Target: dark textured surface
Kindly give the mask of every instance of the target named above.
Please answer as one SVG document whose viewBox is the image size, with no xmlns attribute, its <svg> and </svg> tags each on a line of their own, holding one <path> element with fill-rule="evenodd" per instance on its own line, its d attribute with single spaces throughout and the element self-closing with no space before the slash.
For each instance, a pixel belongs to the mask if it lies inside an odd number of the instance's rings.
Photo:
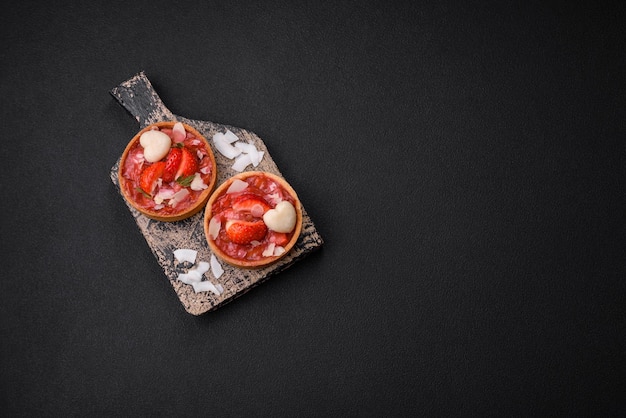
<svg viewBox="0 0 626 418">
<path fill-rule="evenodd" d="M 37 2 L 27 0 L 8 4 L 0 15 L 1 207 L 2 277 L 0 281 L 0 416 L 620 416 L 626 408 L 626 306 L 626 194 L 625 6 L 618 2 L 420 2 L 410 1 L 273 3 L 233 2 Z M 108 174 L 139 122 L 125 112 L 108 91 L 143 69 L 173 114 L 249 129 L 263 139 L 280 171 L 298 193 L 325 242 L 323 247 L 230 304 L 206 315 L 190 316 L 177 298 Z"/>
<path fill-rule="evenodd" d="M 210 292 L 194 292 L 191 286 L 180 282 L 177 278 L 181 270 L 172 253 L 178 249 L 190 249 L 198 252 L 196 262 L 209 262 L 212 253 L 206 241 L 204 226 L 204 211 L 180 222 L 160 222 L 149 219 L 127 203 L 130 211 L 147 243 L 187 312 L 198 315 L 214 310 L 232 301 L 319 248 L 324 243 L 307 211 L 302 207 L 303 217 L 301 236 L 292 249 L 276 262 L 263 268 L 251 270 L 237 268 L 221 262 L 224 273 L 218 278 L 208 274 L 208 279 L 215 284 L 221 284 L 225 290 L 221 295 L 215 295 Z M 221 125 L 208 121 L 193 120 L 173 114 L 162 101 L 146 74 L 142 71 L 112 89 L 111 93 L 130 114 L 138 121 L 140 128 L 162 121 L 181 121 L 193 127 L 212 143 L 211 139 L 215 133 L 230 130 L 243 142 L 254 144 L 256 149 L 264 153 L 262 160 L 256 167 L 249 165 L 245 171 L 260 171 L 269 172 L 281 176 L 280 172 L 263 141 L 257 135 L 242 128 Z M 217 187 L 238 172 L 232 169 L 233 160 L 223 157 L 217 150 L 212 148 L 217 164 Z M 119 189 L 118 173 L 120 160 L 111 169 L 110 178 Z"/>
</svg>

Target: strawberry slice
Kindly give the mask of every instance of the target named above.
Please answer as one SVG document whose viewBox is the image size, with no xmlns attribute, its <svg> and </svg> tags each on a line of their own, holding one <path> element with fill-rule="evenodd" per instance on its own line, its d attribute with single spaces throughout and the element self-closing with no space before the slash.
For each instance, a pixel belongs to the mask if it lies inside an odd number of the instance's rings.
<svg viewBox="0 0 626 418">
<path fill-rule="evenodd" d="M 258 196 L 253 194 L 248 193 L 237 197 L 233 201 L 231 206 L 234 211 L 239 212 L 247 212 L 251 213 L 255 217 L 262 217 L 265 212 L 271 209 L 264 199 Z"/>
<path fill-rule="evenodd" d="M 172 148 L 169 152 L 166 158 L 165 163 L 165 168 L 162 177 L 164 182 L 173 182 L 176 178 L 176 174 L 181 164 L 182 160 L 182 150 L 179 148 Z"/>
<path fill-rule="evenodd" d="M 143 191 L 151 195 L 156 185 L 158 178 L 162 177 L 165 167 L 166 163 L 162 161 L 159 161 L 148 166 L 143 170 L 140 176 L 140 186 Z"/>
<path fill-rule="evenodd" d="M 179 167 L 175 175 L 176 180 L 177 179 L 182 176 L 187 177 L 194 174 L 198 171 L 199 165 L 198 161 L 195 155 L 191 151 L 186 148 L 181 148 L 181 162 Z"/>
<path fill-rule="evenodd" d="M 267 228 L 262 220 L 256 221 L 250 221 L 230 220 L 226 222 L 225 229 L 227 235 L 231 241 L 237 244 L 248 244 L 254 240 L 262 240 L 267 232 Z"/>
</svg>

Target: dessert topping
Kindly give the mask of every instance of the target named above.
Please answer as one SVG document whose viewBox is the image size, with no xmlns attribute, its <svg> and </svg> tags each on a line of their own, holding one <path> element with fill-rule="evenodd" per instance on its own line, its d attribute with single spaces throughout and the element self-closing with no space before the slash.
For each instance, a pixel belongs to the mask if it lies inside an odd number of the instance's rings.
<svg viewBox="0 0 626 418">
<path fill-rule="evenodd" d="M 157 162 L 167 155 L 171 146 L 171 138 L 166 134 L 158 130 L 150 130 L 143 133 L 140 137 L 140 143 L 144 150 L 144 156 L 147 162 Z"/>
<path fill-rule="evenodd" d="M 239 179 L 235 179 L 231 184 L 228 189 L 227 188 L 226 194 L 237 193 L 244 190 L 248 187 L 248 183 L 244 181 Z"/>
<path fill-rule="evenodd" d="M 224 133 L 219 132 L 213 135 L 213 143 L 216 149 L 224 156 L 229 159 L 233 159 L 234 162 L 231 168 L 238 172 L 242 172 L 251 164 L 256 168 L 264 156 L 264 152 L 257 150 L 256 146 L 251 142 L 245 142 L 240 140 L 232 131 L 228 130 Z"/>
<path fill-rule="evenodd" d="M 194 265 L 196 258 L 197 254 L 197 250 L 187 249 L 178 249 L 173 252 L 175 259 L 179 262 L 189 262 Z"/>
<path fill-rule="evenodd" d="M 268 228 L 279 233 L 287 233 L 292 231 L 295 226 L 297 218 L 295 207 L 288 201 L 282 201 L 276 205 L 274 209 L 270 209 L 263 215 L 263 219 Z"/>
<path fill-rule="evenodd" d="M 233 200 L 232 209 L 237 212 L 249 212 L 253 216 L 258 218 L 262 217 L 264 213 L 270 210 L 270 206 L 261 198 L 253 194 L 244 194 Z"/>
<path fill-rule="evenodd" d="M 261 220 L 253 221 L 233 220 L 229 220 L 226 222 L 225 229 L 226 233 L 231 241 L 238 244 L 248 244 L 252 241 L 263 239 L 267 231 L 267 225 Z"/>
<path fill-rule="evenodd" d="M 220 217 L 215 216 L 213 217 L 212 217 L 209 223 L 209 233 L 210 237 L 214 240 L 216 239 L 219 233 L 221 226 L 221 222 L 219 218 Z"/>
<path fill-rule="evenodd" d="M 197 264 L 195 263 L 197 251 L 189 249 L 178 249 L 174 251 L 174 257 L 179 263 L 188 262 L 194 265 L 184 273 L 179 273 L 176 279 L 193 287 L 195 293 L 210 291 L 219 297 L 224 291 L 223 287 L 220 283 L 214 284 L 208 280 L 203 280 L 203 276 L 210 270 L 217 279 L 222 275 L 223 269 L 213 254 L 210 263 L 205 261 L 199 261 Z"/>
<path fill-rule="evenodd" d="M 187 177 L 195 174 L 198 169 L 198 162 L 196 156 L 190 151 L 186 148 L 182 148 L 181 151 L 182 152 L 180 165 L 175 175 L 175 179 L 179 179 L 181 177 Z"/>
<path fill-rule="evenodd" d="M 166 164 L 165 162 L 160 162 L 160 161 L 146 167 L 141 174 L 140 179 L 140 187 L 146 194 L 152 195 L 153 192 L 157 184 L 158 179 L 162 177 Z"/>
<path fill-rule="evenodd" d="M 179 122 L 176 122 L 173 127 L 172 130 L 173 138 L 176 143 L 179 143 L 183 141 L 186 137 L 186 131 L 183 124 Z"/>
<path fill-rule="evenodd" d="M 219 279 L 224 272 L 224 271 L 221 265 L 214 254 L 211 254 L 210 261 L 211 271 L 216 279 Z"/>
<path fill-rule="evenodd" d="M 180 147 L 176 147 L 170 149 L 165 162 L 166 166 L 162 177 L 164 182 L 171 182 L 176 179 L 176 175 L 181 163 L 182 157 L 182 151 Z"/>
<path fill-rule="evenodd" d="M 208 188 L 208 185 L 204 183 L 204 182 L 200 174 L 201 173 L 196 172 L 194 176 L 193 180 L 191 181 L 190 188 L 195 191 L 200 191 Z"/>
</svg>

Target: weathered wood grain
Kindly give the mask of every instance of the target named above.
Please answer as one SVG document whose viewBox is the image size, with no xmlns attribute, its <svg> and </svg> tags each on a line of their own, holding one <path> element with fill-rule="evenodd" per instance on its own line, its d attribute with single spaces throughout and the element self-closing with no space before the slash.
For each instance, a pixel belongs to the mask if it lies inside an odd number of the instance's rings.
<svg viewBox="0 0 626 418">
<path fill-rule="evenodd" d="M 289 267 L 308 254 L 323 245 L 323 241 L 303 206 L 303 226 L 300 238 L 290 253 L 274 264 L 258 270 L 239 269 L 222 262 L 225 273 L 218 279 L 212 277 L 210 271 L 206 274 L 213 283 L 220 283 L 225 291 L 219 297 L 210 292 L 195 293 L 192 287 L 177 280 L 178 273 L 185 271 L 189 266 L 178 264 L 173 255 L 173 251 L 180 248 L 188 248 L 198 251 L 197 261 L 210 261 L 211 252 L 205 238 L 203 226 L 204 210 L 186 220 L 175 222 L 162 222 L 149 219 L 127 204 L 129 209 L 146 241 L 187 312 L 194 315 L 199 315 L 217 308 L 233 300 L 269 278 L 273 275 Z M 267 171 L 283 177 L 263 142 L 256 134 L 244 129 L 206 121 L 192 120 L 172 113 L 163 103 L 144 72 L 140 72 L 111 90 L 112 96 L 139 122 L 139 129 L 160 121 L 178 121 L 186 123 L 195 128 L 210 141 L 215 133 L 230 130 L 243 140 L 253 142 L 258 149 L 265 152 L 263 160 L 254 170 Z M 233 162 L 214 150 L 218 170 L 217 179 L 217 186 L 236 173 L 231 167 Z M 110 174 L 112 182 L 119 188 L 117 174 L 119 159 L 112 168 Z M 136 132 L 129 132 L 129 141 Z"/>
</svg>

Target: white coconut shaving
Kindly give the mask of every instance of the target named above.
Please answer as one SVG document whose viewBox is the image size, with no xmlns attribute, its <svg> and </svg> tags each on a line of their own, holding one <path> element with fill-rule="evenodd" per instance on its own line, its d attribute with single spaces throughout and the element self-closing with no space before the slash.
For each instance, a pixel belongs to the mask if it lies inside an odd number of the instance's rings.
<svg viewBox="0 0 626 418">
<path fill-rule="evenodd" d="M 222 294 L 223 290 L 221 291 L 217 288 L 218 287 L 209 281 L 201 281 L 199 282 L 195 282 L 191 283 L 194 289 L 195 293 L 205 292 L 206 291 L 210 291 L 216 295 L 219 296 Z"/>
<path fill-rule="evenodd" d="M 208 185 L 204 183 L 200 173 L 195 173 L 195 176 L 190 185 L 190 188 L 195 191 L 199 191 L 204 190 L 208 188 Z"/>
<path fill-rule="evenodd" d="M 261 161 L 264 155 L 264 152 L 257 149 L 254 143 L 249 141 L 245 142 L 239 139 L 234 133 L 228 130 L 224 133 L 219 132 L 213 135 L 213 142 L 216 149 L 226 158 L 234 160 L 232 167 L 233 171 L 242 172 L 250 165 L 257 167 Z"/>
<path fill-rule="evenodd" d="M 196 271 L 190 271 L 187 273 L 180 273 L 177 278 L 180 281 L 187 284 L 192 285 L 195 283 L 198 283 L 202 281 L 202 275 L 198 274 L 198 272 Z"/>
<path fill-rule="evenodd" d="M 222 135 L 224 135 L 224 139 L 229 143 L 233 143 L 237 141 L 239 139 L 233 132 L 228 129 L 227 129 L 225 133 Z"/>
<path fill-rule="evenodd" d="M 223 287 L 220 283 L 215 284 L 208 280 L 203 280 L 204 273 L 211 271 L 217 280 L 222 275 L 224 271 L 214 255 L 211 255 L 211 262 L 200 261 L 196 264 L 197 251 L 189 249 L 178 249 L 173 252 L 175 257 L 178 262 L 188 262 L 194 265 L 186 273 L 178 273 L 177 280 L 189 285 L 193 286 L 195 293 L 210 291 L 219 297 L 224 291 Z"/>
<path fill-rule="evenodd" d="M 221 222 L 217 216 L 214 217 L 210 219 L 208 232 L 210 237 L 210 238 L 214 240 L 216 239 L 219 233 L 221 226 Z"/>
<path fill-rule="evenodd" d="M 210 264 L 209 263 L 204 261 L 201 261 L 191 269 L 190 268 L 189 272 L 193 271 L 198 273 L 201 277 L 207 272 L 208 272 L 210 268 Z"/>
<path fill-rule="evenodd" d="M 236 193 L 244 190 L 248 187 L 248 183 L 244 181 L 239 179 L 235 179 L 231 184 L 228 189 L 227 188 L 226 194 L 232 193 Z"/>
<path fill-rule="evenodd" d="M 238 172 L 240 172 L 244 171 L 246 167 L 252 163 L 251 159 L 249 154 L 241 154 L 236 157 L 232 166 L 232 169 Z"/>
<path fill-rule="evenodd" d="M 186 137 L 186 131 L 183 124 L 179 122 L 176 122 L 173 127 L 172 130 L 175 142 L 183 142 Z"/>
<path fill-rule="evenodd" d="M 221 265 L 214 254 L 212 254 L 210 259 L 210 263 L 211 271 L 213 275 L 216 279 L 219 279 L 224 272 L 224 271 Z"/>
<path fill-rule="evenodd" d="M 236 157 L 241 154 L 241 150 L 233 145 L 229 142 L 224 134 L 220 133 L 216 133 L 213 137 L 213 143 L 216 149 L 223 155 L 227 158 L 232 159 Z"/>
<path fill-rule="evenodd" d="M 186 188 L 182 188 L 174 194 L 171 198 L 168 204 L 173 207 L 174 207 L 180 202 L 185 199 L 185 197 L 191 193 Z"/>
<path fill-rule="evenodd" d="M 195 261 L 197 256 L 197 252 L 196 250 L 188 249 L 178 249 L 173 252 L 173 253 L 176 260 L 181 263 L 186 261 L 192 263 L 190 264 L 195 264 Z"/>
</svg>

